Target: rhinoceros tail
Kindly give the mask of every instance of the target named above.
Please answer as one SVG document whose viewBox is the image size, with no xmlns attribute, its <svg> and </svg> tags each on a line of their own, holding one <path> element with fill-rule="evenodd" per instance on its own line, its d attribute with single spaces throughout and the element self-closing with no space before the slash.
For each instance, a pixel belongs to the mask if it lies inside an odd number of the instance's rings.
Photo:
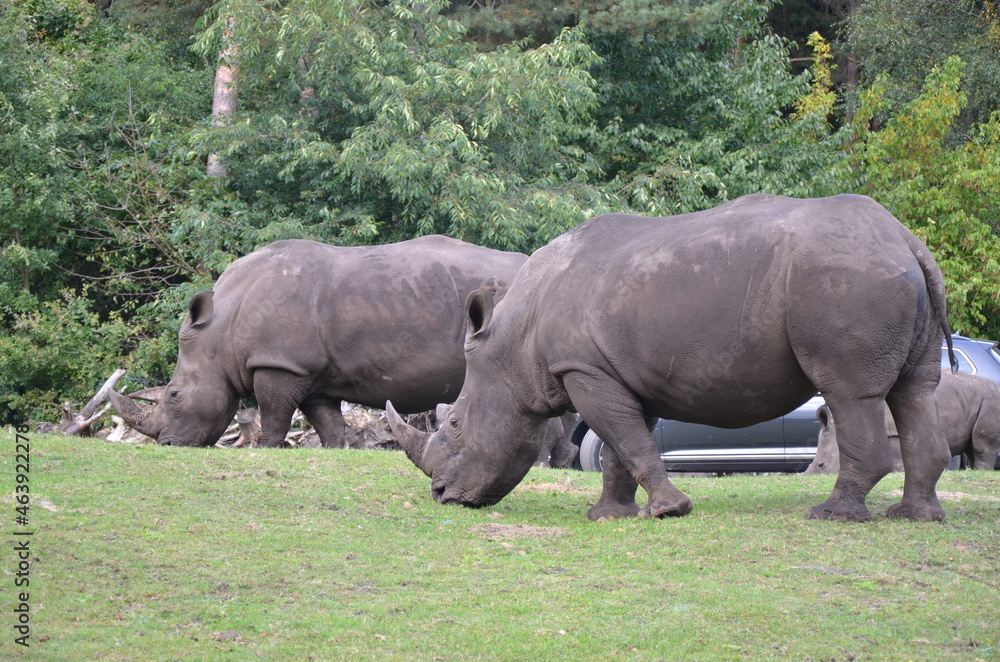
<svg viewBox="0 0 1000 662">
<path fill-rule="evenodd" d="M 953 371 L 958 371 L 958 362 L 954 352 L 950 324 L 948 320 L 945 289 L 941 273 L 928 248 L 913 234 L 907 231 L 906 235 L 908 243 L 914 256 L 918 262 L 923 273 L 928 290 L 932 311 L 932 316 L 938 323 L 944 334 L 946 345 L 948 349 L 949 362 Z"/>
</svg>

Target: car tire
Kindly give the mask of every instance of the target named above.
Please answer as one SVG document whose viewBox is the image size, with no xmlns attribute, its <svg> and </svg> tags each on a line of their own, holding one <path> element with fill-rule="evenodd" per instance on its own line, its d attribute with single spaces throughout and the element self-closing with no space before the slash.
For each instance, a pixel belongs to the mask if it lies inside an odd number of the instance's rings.
<svg viewBox="0 0 1000 662">
<path fill-rule="evenodd" d="M 946 469 L 949 470 L 967 470 L 971 469 L 974 463 L 974 457 L 969 453 L 964 452 L 959 455 L 953 456 Z"/>
<path fill-rule="evenodd" d="M 581 467 L 583 471 L 602 472 L 601 454 L 604 443 L 593 430 L 588 430 L 583 439 L 580 446 L 579 458 Z"/>
</svg>

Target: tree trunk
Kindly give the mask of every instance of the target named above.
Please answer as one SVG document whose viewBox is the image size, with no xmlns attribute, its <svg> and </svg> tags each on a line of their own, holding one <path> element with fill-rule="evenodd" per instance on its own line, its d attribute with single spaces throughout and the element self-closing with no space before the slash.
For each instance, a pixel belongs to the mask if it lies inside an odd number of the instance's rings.
<svg viewBox="0 0 1000 662">
<path fill-rule="evenodd" d="M 311 85 L 307 85 L 300 93 L 300 106 L 299 115 L 305 117 L 315 117 L 316 111 L 315 88 Z M 303 80 L 308 80 L 309 68 L 306 58 L 303 57 L 298 59 L 298 64 Z"/>
<path fill-rule="evenodd" d="M 845 86 L 849 93 L 856 89 L 858 82 L 858 60 L 852 55 L 848 55 L 845 76 Z M 845 114 L 847 123 L 851 121 L 854 115 L 854 109 L 849 105 Z"/>
<path fill-rule="evenodd" d="M 109 10 L 113 0 L 89 0 L 90 4 L 94 4 L 100 16 L 104 18 L 108 18 Z"/>
<path fill-rule="evenodd" d="M 236 61 L 239 51 L 239 46 L 233 40 L 233 19 L 229 19 L 229 27 L 224 33 L 222 50 L 219 55 L 219 61 L 215 79 L 212 113 L 215 127 L 223 127 L 232 119 L 237 107 L 237 95 L 238 65 Z M 224 178 L 229 176 L 230 170 L 222 163 L 219 154 L 209 154 L 207 166 L 207 174 L 214 178 Z"/>
<path fill-rule="evenodd" d="M 22 264 L 20 268 L 21 272 L 22 288 L 25 292 L 30 293 L 30 270 L 28 264 Z M 14 232 L 15 245 L 22 246 L 21 239 L 21 235 L 19 230 L 15 229 Z"/>
</svg>

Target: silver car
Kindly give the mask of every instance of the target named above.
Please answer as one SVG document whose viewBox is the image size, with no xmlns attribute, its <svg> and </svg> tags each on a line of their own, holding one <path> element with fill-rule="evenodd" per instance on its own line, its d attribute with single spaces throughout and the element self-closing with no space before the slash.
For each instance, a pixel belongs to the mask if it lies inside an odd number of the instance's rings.
<svg viewBox="0 0 1000 662">
<path fill-rule="evenodd" d="M 821 426 L 816 417 L 816 409 L 824 403 L 822 396 L 816 395 L 798 408 L 782 417 L 744 428 L 730 429 L 659 419 L 653 431 L 653 438 L 667 470 L 718 473 L 768 472 L 800 472 L 806 469 L 815 455 Z M 995 341 L 976 340 L 953 334 L 952 339 L 960 370 L 1000 381 L 1000 349 Z M 585 471 L 601 471 L 601 452 L 604 442 L 582 421 L 574 432 L 573 442 L 581 447 L 575 466 Z M 947 349 L 942 345 L 942 366 L 948 366 Z"/>
</svg>

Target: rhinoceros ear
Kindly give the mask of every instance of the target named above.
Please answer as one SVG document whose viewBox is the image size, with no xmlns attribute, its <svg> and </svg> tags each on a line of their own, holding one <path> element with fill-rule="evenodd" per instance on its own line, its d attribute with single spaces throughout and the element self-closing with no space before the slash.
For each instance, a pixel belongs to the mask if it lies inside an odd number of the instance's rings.
<svg viewBox="0 0 1000 662">
<path fill-rule="evenodd" d="M 466 304 L 467 322 L 467 339 L 479 336 L 488 326 L 492 318 L 494 306 L 493 292 L 487 289 L 477 289 L 468 296 Z"/>
<path fill-rule="evenodd" d="M 821 424 L 823 429 L 828 428 L 832 420 L 832 416 L 828 405 L 824 404 L 817 409 L 816 413 L 817 419 Z"/>
<path fill-rule="evenodd" d="M 214 312 L 213 291 L 204 291 L 196 294 L 191 300 L 189 304 L 188 317 L 188 321 L 191 325 L 196 326 L 202 325 L 210 320 Z"/>
</svg>

